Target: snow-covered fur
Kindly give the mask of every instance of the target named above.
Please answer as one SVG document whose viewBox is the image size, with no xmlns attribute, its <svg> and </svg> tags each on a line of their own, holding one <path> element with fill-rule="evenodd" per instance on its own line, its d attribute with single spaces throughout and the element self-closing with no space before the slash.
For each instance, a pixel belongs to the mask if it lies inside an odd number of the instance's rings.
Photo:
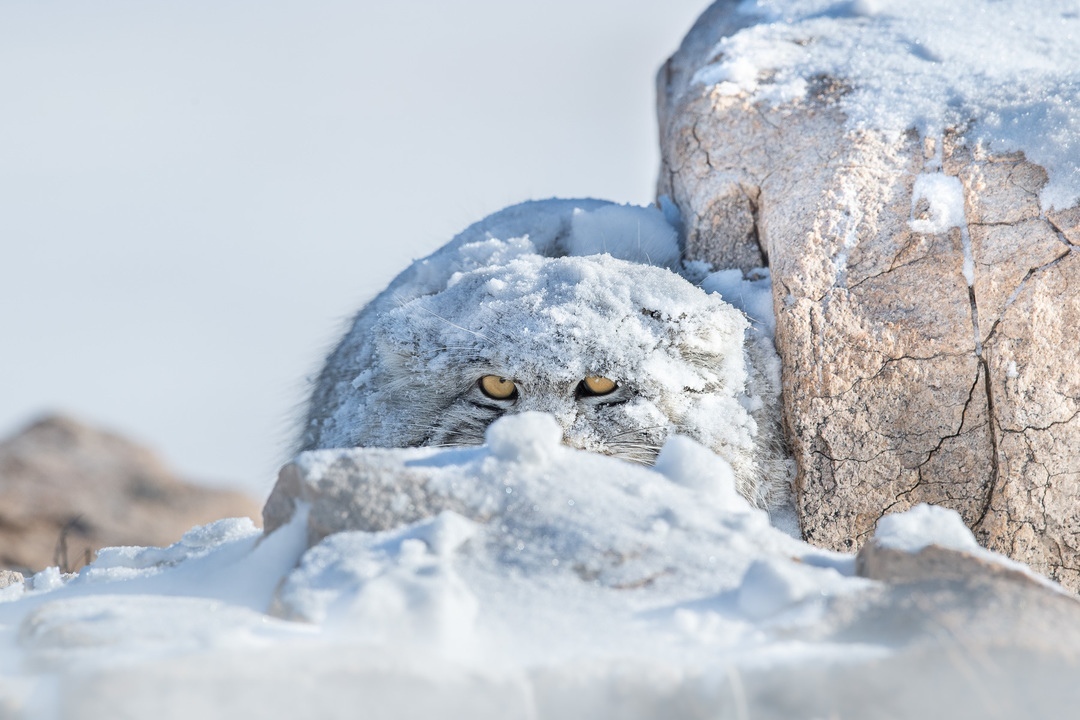
<svg viewBox="0 0 1080 720">
<path fill-rule="evenodd" d="M 587 201 L 547 201 L 513 206 L 478 223 L 433 255 L 414 264 L 356 316 L 349 332 L 329 357 L 312 394 L 301 449 L 359 446 L 449 446 L 482 444 L 486 427 L 501 415 L 535 410 L 552 414 L 563 429 L 565 444 L 642 463 L 652 463 L 668 435 L 679 432 L 707 446 L 731 463 L 740 493 L 759 506 L 786 490 L 788 480 L 780 427 L 771 338 L 744 342 L 749 326 L 745 315 L 714 293 L 707 293 L 671 270 L 680 266 L 676 233 L 657 210 Z M 479 380 L 487 375 L 511 380 L 516 390 L 501 400 L 484 393 Z M 589 394 L 582 381 L 594 375 L 612 379 L 618 387 L 604 395 Z"/>
</svg>

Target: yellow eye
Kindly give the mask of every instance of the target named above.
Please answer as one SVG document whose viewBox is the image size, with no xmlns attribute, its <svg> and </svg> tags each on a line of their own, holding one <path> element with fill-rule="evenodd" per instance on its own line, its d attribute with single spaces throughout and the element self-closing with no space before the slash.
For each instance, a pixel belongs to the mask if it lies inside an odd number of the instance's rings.
<svg viewBox="0 0 1080 720">
<path fill-rule="evenodd" d="M 481 390 L 485 395 L 491 398 L 500 400 L 512 398 L 517 392 L 515 383 L 507 378 L 494 375 L 486 375 L 481 377 L 478 384 Z"/>
<path fill-rule="evenodd" d="M 581 387 L 584 395 L 600 396 L 609 394 L 615 390 L 618 386 L 616 382 L 604 376 L 587 376 L 582 380 Z"/>
</svg>

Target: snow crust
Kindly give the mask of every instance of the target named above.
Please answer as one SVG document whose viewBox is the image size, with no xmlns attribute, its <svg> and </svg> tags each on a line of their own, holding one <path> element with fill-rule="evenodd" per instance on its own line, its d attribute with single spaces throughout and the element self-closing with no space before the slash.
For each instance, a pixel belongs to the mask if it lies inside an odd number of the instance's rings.
<svg viewBox="0 0 1080 720">
<path fill-rule="evenodd" d="M 938 138 L 946 128 L 961 128 L 970 140 L 984 143 L 994 152 L 1024 151 L 1027 159 L 1047 169 L 1050 181 L 1039 197 L 1044 210 L 1068 208 L 1080 198 L 1080 109 L 1075 102 L 1080 86 L 1080 13 L 1073 2 L 1054 0 L 1020 3 L 955 0 L 945 3 L 934 0 L 744 0 L 737 9 L 757 23 L 721 40 L 713 50 L 710 63 L 697 72 L 694 81 L 712 86 L 721 94 L 749 93 L 753 98 L 779 104 L 804 97 L 809 87 L 822 76 L 841 81 L 849 91 L 839 99 L 851 128 L 898 134 L 912 127 L 926 137 Z"/>
</svg>

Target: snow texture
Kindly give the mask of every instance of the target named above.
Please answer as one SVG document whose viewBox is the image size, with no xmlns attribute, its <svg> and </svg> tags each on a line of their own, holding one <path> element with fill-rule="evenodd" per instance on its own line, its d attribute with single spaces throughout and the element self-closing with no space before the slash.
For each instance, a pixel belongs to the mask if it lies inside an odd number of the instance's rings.
<svg viewBox="0 0 1080 720">
<path fill-rule="evenodd" d="M 737 10 L 758 22 L 720 41 L 712 52 L 713 62 L 699 70 L 694 81 L 714 87 L 719 94 L 749 93 L 753 98 L 777 104 L 801 98 L 821 77 L 839 80 L 848 91 L 839 99 L 851 127 L 897 134 L 913 128 L 925 136 L 938 138 L 947 127 L 963 129 L 970 140 L 984 143 L 994 152 L 1024 151 L 1027 159 L 1047 169 L 1050 181 L 1039 196 L 1044 210 L 1070 208 L 1080 196 L 1080 109 L 1074 101 L 1080 89 L 1080 13 L 1070 0 L 1040 0 L 1024 3 L 955 0 L 945 3 L 934 0 L 744 0 Z"/>
</svg>

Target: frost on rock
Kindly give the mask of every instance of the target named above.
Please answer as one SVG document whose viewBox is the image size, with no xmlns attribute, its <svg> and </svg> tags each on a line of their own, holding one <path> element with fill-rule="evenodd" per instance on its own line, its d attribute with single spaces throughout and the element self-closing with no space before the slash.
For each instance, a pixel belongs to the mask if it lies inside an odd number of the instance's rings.
<svg viewBox="0 0 1080 720">
<path fill-rule="evenodd" d="M 774 294 L 777 350 L 783 359 L 785 420 L 797 468 L 796 505 L 805 537 L 833 549 L 857 549 L 871 538 L 878 517 L 927 502 L 956 510 L 980 544 L 1024 562 L 1075 591 L 1080 588 L 1080 532 L 1074 500 L 1080 493 L 1080 456 L 1062 449 L 1080 445 L 1080 366 L 1074 360 L 1080 315 L 1080 108 L 1074 100 L 1080 89 L 1080 16 L 1070 2 L 1027 3 L 774 0 L 714 2 L 658 76 L 662 155 L 659 191 L 671 198 L 684 222 L 686 261 L 705 260 L 717 268 L 767 264 Z"/>
</svg>

